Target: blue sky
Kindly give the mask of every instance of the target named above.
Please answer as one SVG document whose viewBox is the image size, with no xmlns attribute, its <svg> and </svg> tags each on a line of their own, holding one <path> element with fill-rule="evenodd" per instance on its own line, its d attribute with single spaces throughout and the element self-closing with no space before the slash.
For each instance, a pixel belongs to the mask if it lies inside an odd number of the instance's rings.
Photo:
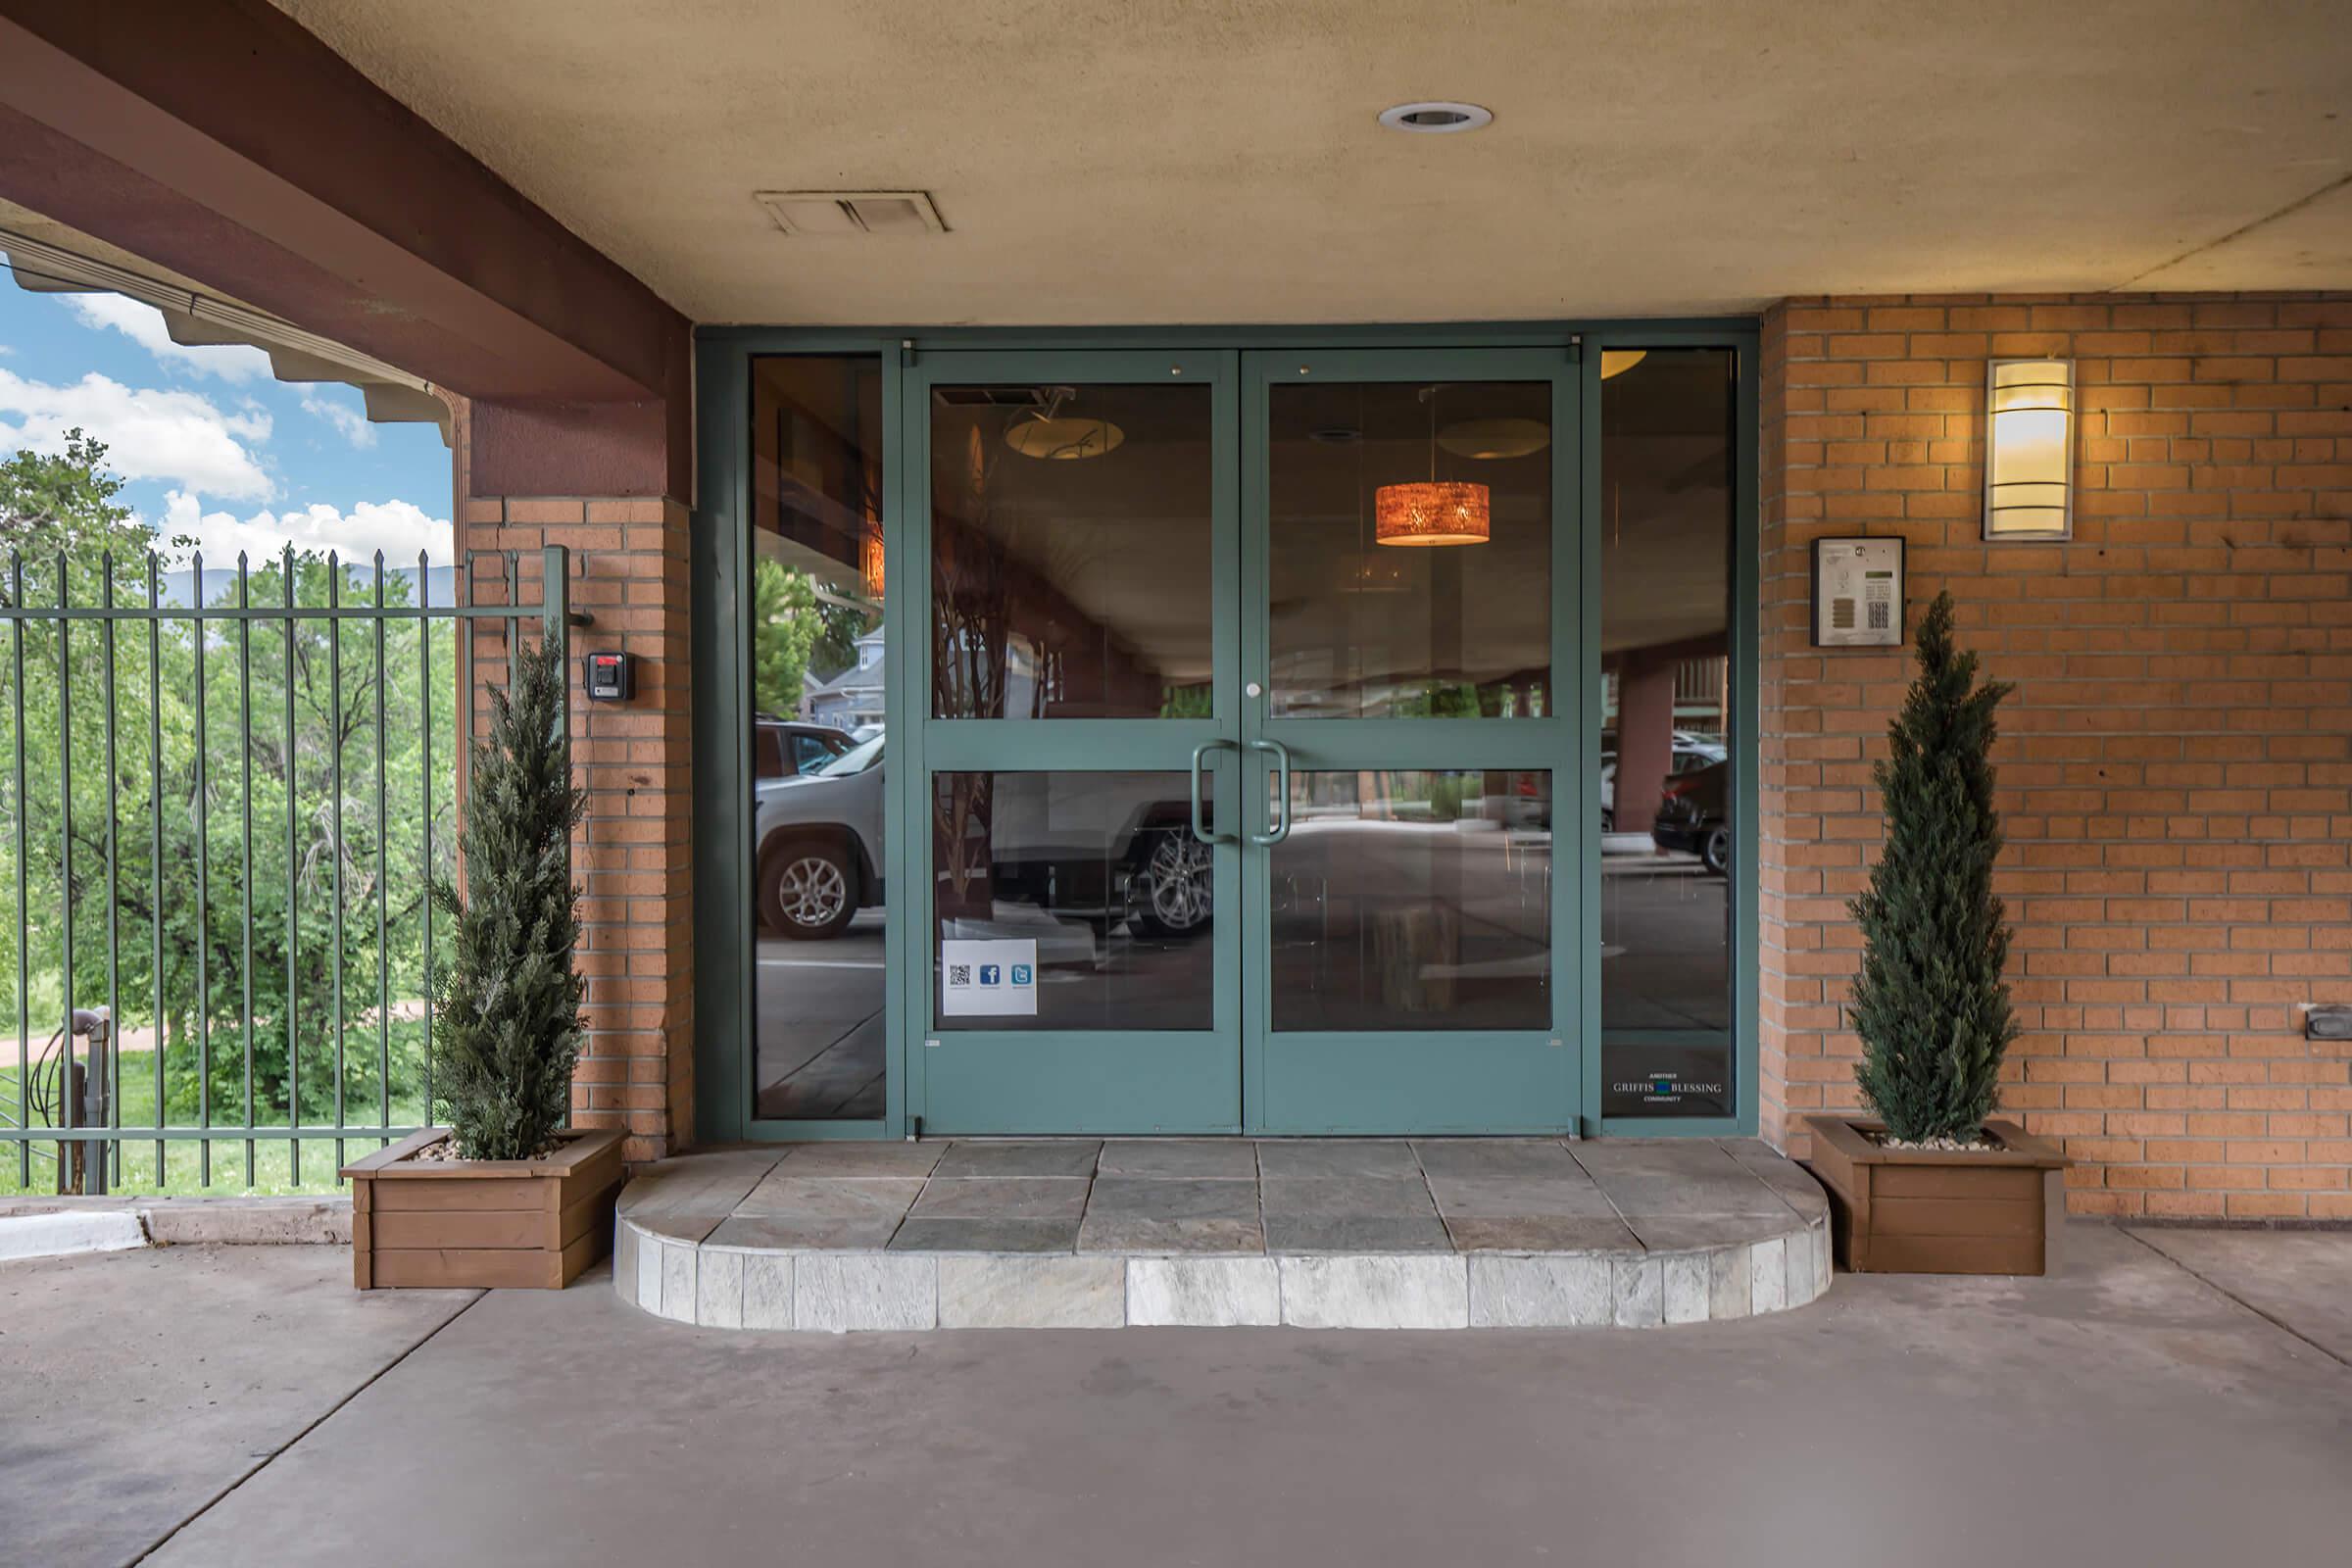
<svg viewBox="0 0 2352 1568">
<path fill-rule="evenodd" d="M 170 342 L 160 312 L 119 295 L 31 294 L 0 276 L 0 453 L 63 450 L 65 430 L 77 425 L 109 444 L 109 464 L 127 481 L 123 497 L 140 518 L 170 534 L 194 534 L 208 565 L 232 564 L 237 553 L 274 554 L 286 544 L 365 558 L 380 547 L 391 564 L 413 564 L 420 548 L 438 564 L 451 560 L 451 466 L 437 429 L 428 424 L 368 424 L 358 390 L 337 384 L 281 385 L 261 351 L 243 347 L 184 348 Z"/>
</svg>

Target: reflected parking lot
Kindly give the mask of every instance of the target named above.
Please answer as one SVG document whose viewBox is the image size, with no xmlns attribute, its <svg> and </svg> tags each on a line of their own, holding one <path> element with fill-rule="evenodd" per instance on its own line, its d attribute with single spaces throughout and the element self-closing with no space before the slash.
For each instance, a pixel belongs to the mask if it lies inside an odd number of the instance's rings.
<svg viewBox="0 0 2352 1568">
<path fill-rule="evenodd" d="M 879 1118 L 883 1113 L 886 1064 L 884 909 L 861 910 L 842 937 L 826 943 L 797 942 L 761 933 L 756 945 L 756 1001 L 758 1019 L 756 1065 L 757 1114 L 761 1118 Z"/>
<path fill-rule="evenodd" d="M 1727 914 L 1728 881 L 1706 871 L 1696 855 L 1655 850 L 1646 835 L 1611 835 L 1604 841 L 1601 893 L 1601 956 L 1605 1026 L 1613 1030 L 1722 1030 L 1730 1027 L 1730 978 Z"/>
</svg>

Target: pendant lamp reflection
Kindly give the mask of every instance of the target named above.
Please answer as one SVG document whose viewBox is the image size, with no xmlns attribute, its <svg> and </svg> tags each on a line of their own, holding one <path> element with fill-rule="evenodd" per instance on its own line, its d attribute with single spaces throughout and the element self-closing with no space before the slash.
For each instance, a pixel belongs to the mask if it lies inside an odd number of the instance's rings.
<svg viewBox="0 0 2352 1568">
<path fill-rule="evenodd" d="M 1487 543 L 1491 532 L 1490 487 L 1476 483 L 1428 481 L 1379 486 L 1375 498 L 1375 540 L 1378 545 L 1427 547 Z"/>
<path fill-rule="evenodd" d="M 1374 542 L 1383 547 L 1437 547 L 1487 543 L 1491 534 L 1491 494 L 1487 484 L 1438 480 L 1436 473 L 1437 387 L 1431 386 L 1419 393 L 1430 409 L 1430 478 L 1426 481 L 1382 485 L 1375 490 Z"/>
<path fill-rule="evenodd" d="M 1126 436 L 1122 428 L 1106 419 L 1047 416 L 1015 422 L 1005 430 L 1004 441 L 1015 453 L 1034 459 L 1050 461 L 1076 461 L 1102 456 L 1120 446 Z"/>
</svg>

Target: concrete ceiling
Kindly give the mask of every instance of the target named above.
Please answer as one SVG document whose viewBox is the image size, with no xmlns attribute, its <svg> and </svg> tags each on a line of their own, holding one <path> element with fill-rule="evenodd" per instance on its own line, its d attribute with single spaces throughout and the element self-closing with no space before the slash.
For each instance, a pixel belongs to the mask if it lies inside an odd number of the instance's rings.
<svg viewBox="0 0 2352 1568">
<path fill-rule="evenodd" d="M 2352 286 L 2352 18 L 2339 0 L 275 0 L 354 64 L 697 320 L 892 324 L 1458 319 L 1745 312 L 1788 293 L 1912 291 L 2313 288 Z M 755 190 L 924 188 L 953 232 L 909 237 L 794 238 L 774 228 Z M 1495 112 L 1491 128 L 1415 137 L 1378 128 L 1378 110 L 1413 98 L 1467 98 Z"/>
</svg>

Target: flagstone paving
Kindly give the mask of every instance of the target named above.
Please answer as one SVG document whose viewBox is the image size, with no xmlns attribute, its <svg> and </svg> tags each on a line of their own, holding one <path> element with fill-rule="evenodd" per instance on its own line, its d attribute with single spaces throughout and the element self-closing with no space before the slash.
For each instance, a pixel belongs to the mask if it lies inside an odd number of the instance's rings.
<svg viewBox="0 0 2352 1568">
<path fill-rule="evenodd" d="M 662 1318 L 707 1327 L 845 1331 L 918 1328 L 1290 1324 L 1302 1327 L 1649 1327 L 1740 1317 L 1806 1305 L 1829 1286 L 1828 1201 L 1802 1169 L 1756 1141 L 1493 1139 L 1055 1140 L 779 1146 L 686 1155 L 642 1172 L 623 1195 L 616 1223 L 614 1286 L 623 1298 Z"/>
</svg>

